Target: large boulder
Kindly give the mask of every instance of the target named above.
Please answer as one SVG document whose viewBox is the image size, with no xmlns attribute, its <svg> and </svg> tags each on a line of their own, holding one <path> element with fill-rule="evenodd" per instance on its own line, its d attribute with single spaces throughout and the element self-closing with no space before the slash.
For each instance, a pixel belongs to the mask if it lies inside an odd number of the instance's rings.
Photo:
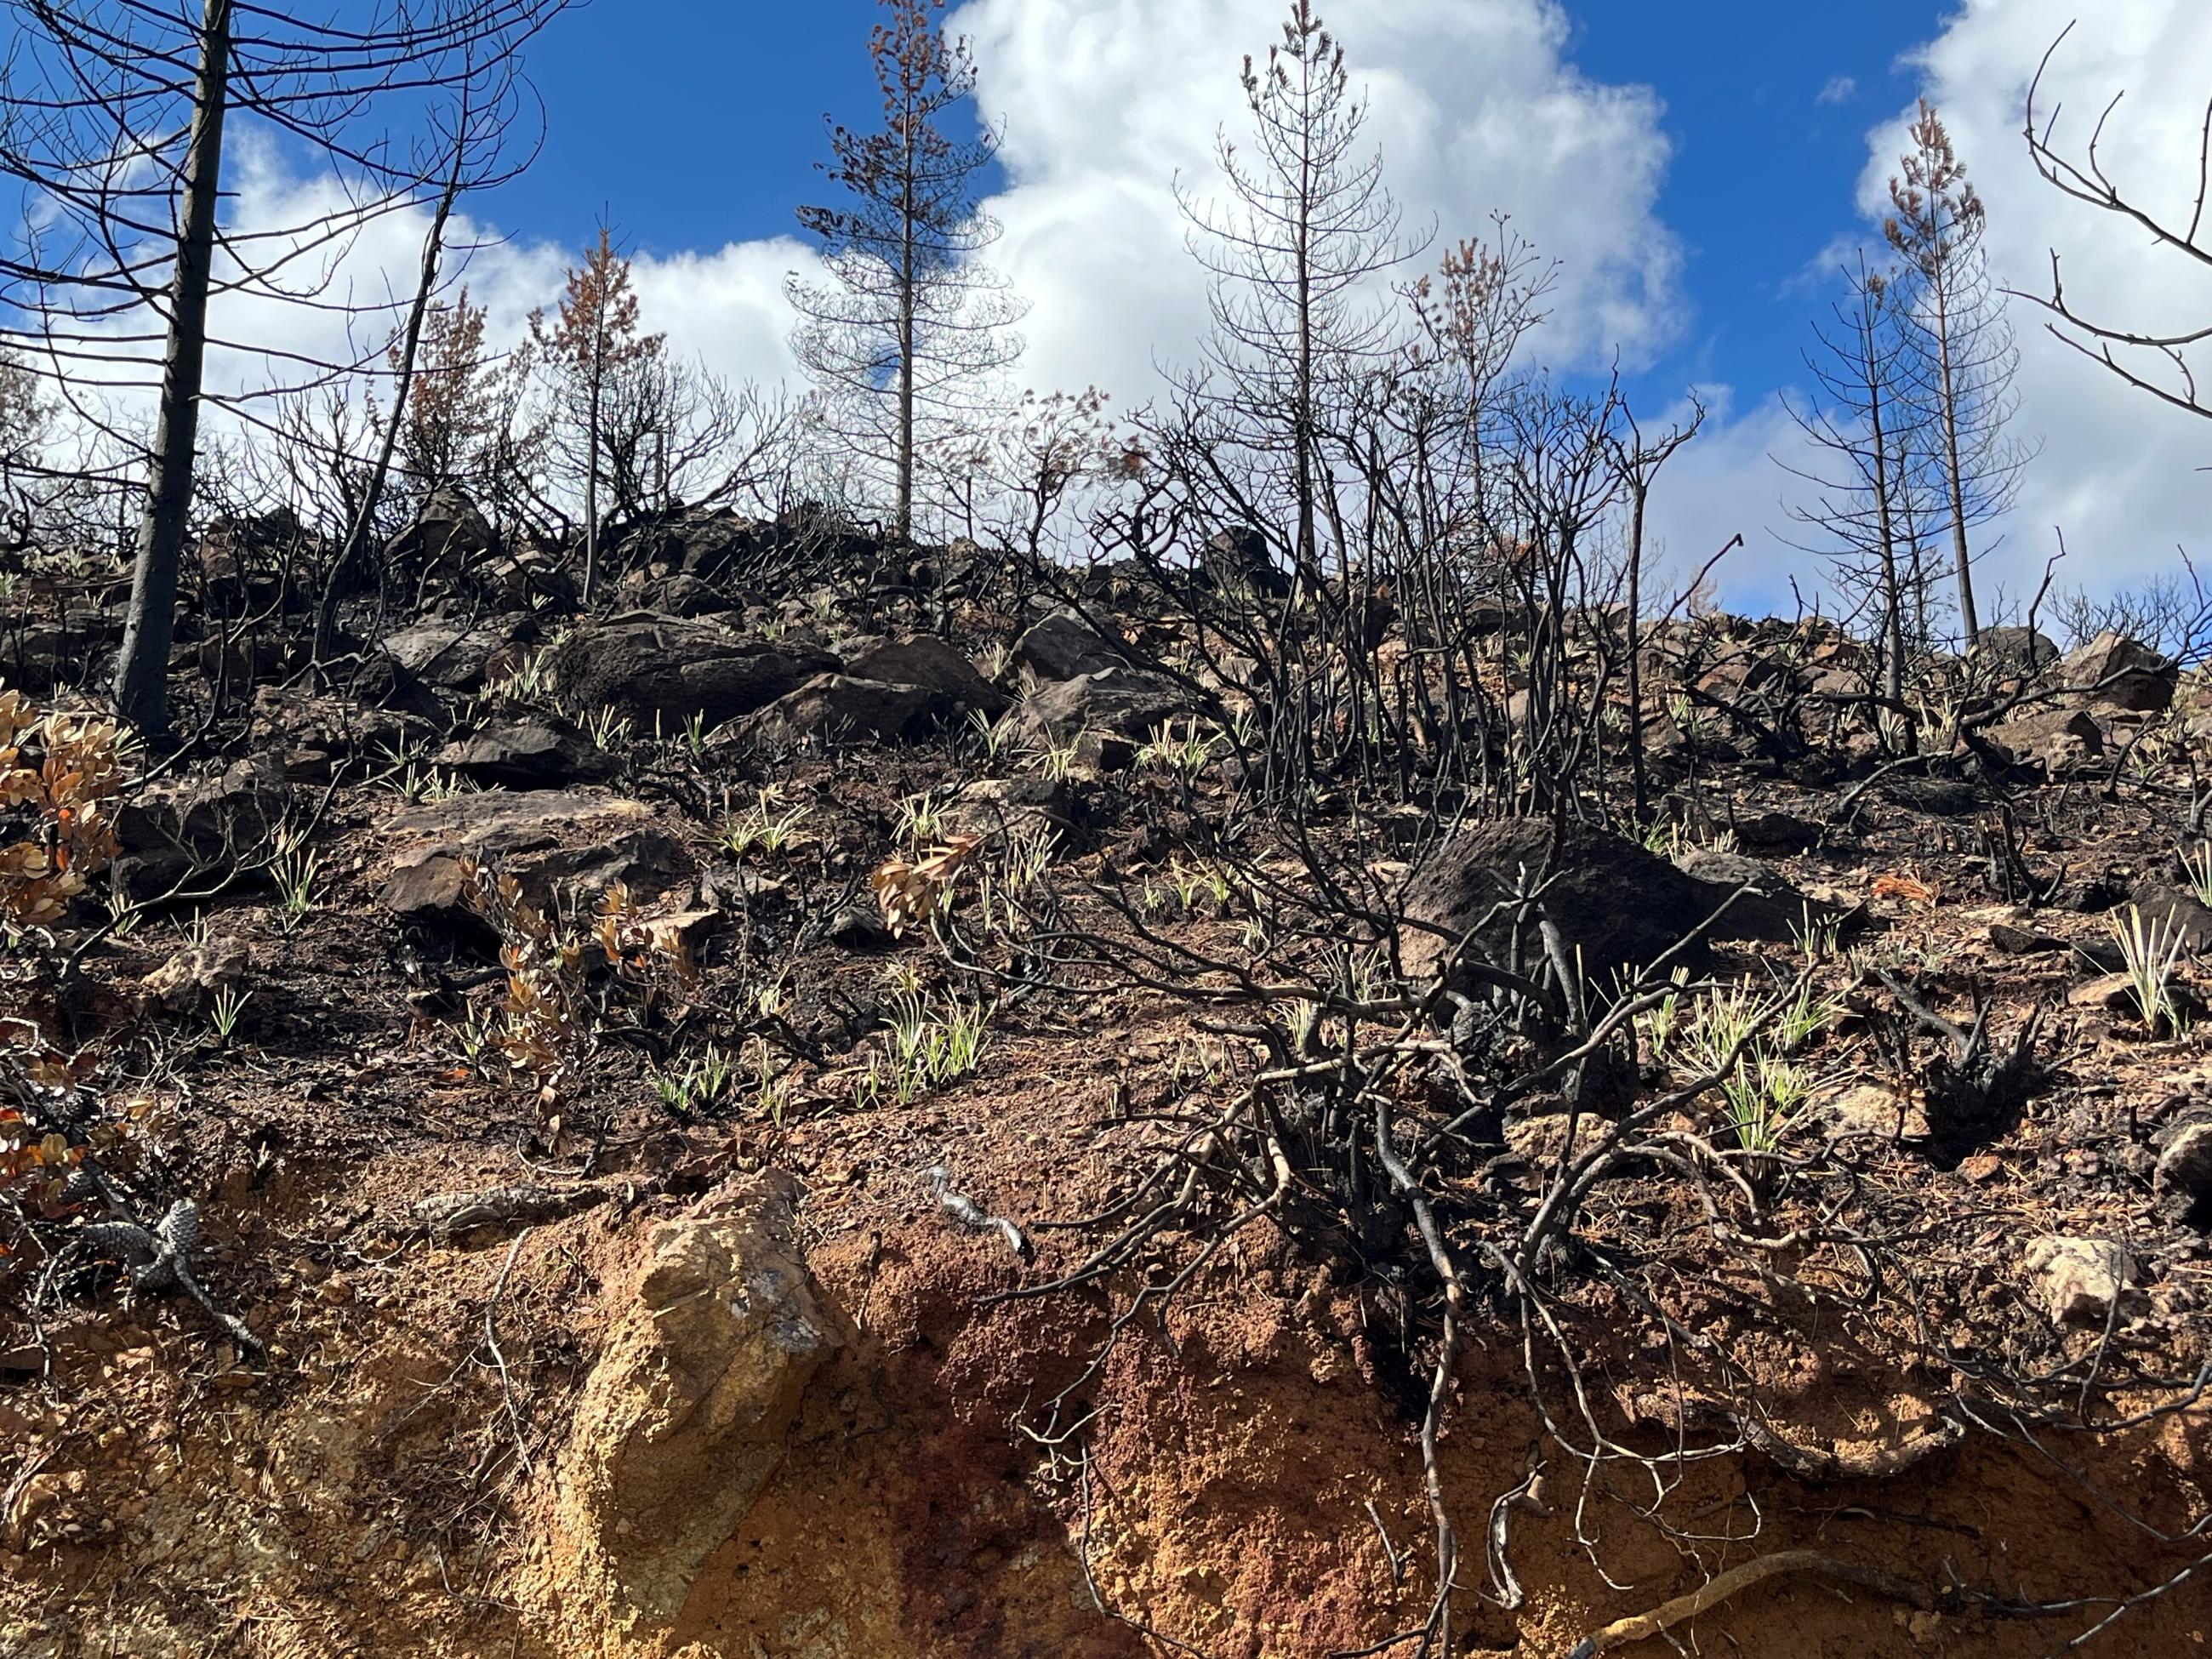
<svg viewBox="0 0 2212 1659">
<path fill-rule="evenodd" d="M 498 538 L 486 518 L 459 489 L 449 485 L 435 490 L 422 501 L 413 523 L 386 544 L 384 557 L 386 569 L 417 574 L 434 569 L 465 570 L 478 565 L 497 550 Z"/>
<path fill-rule="evenodd" d="M 1083 763 L 1106 770 L 1128 763 L 1134 744 L 1168 722 L 1189 712 L 1192 698 L 1183 686 L 1162 675 L 1125 666 L 1106 668 L 1043 687 L 1024 702 L 1021 722 L 1029 733 L 1057 744 L 1075 744 Z"/>
<path fill-rule="evenodd" d="M 1519 890 L 1549 880 L 1538 908 L 1556 927 L 1571 957 L 1578 954 L 1586 982 L 1601 987 L 1613 975 L 1635 973 L 1659 960 L 1714 915 L 1735 888 L 1677 868 L 1631 840 L 1590 825 L 1570 824 L 1555 854 L 1552 824 L 1536 819 L 1504 819 L 1474 825 L 1444 841 L 1414 878 L 1407 895 L 1400 949 L 1407 969 L 1417 977 L 1433 972 L 1455 941 L 1472 929 L 1480 957 L 1498 966 L 1508 963 L 1512 948 L 1513 917 L 1489 913 Z M 1723 915 L 1706 939 L 1788 938 L 1777 905 L 1739 901 Z M 1523 945 L 1523 966 L 1534 969 L 1543 949 L 1531 927 Z M 1695 969 L 1708 960 L 1702 941 L 1674 958 Z"/>
<path fill-rule="evenodd" d="M 524 791 L 558 788 L 580 781 L 604 781 L 614 769 L 609 757 L 593 747 L 569 723 L 540 713 L 495 719 L 473 734 L 448 744 L 433 758 L 435 767 L 480 786 Z"/>
<path fill-rule="evenodd" d="M 387 909 L 408 921 L 449 924 L 465 917 L 464 861 L 471 857 L 520 882 L 525 896 L 542 909 L 561 900 L 582 908 L 615 881 L 623 881 L 641 900 L 653 899 L 692 882 L 695 869 L 673 823 L 651 806 L 600 789 L 580 788 L 515 794 L 496 792 L 466 793 L 404 808 L 386 822 L 380 900 Z"/>
<path fill-rule="evenodd" d="M 653 1228 L 647 1263 L 581 1390 L 553 1494 L 547 1590 L 597 1653 L 609 1633 L 646 1638 L 681 1615 L 700 1570 L 733 1534 L 783 1455 L 808 1382 L 841 1340 L 818 1298 L 795 1233 L 796 1184 L 778 1170 L 704 1198 L 683 1217 Z"/>
<path fill-rule="evenodd" d="M 287 778 L 293 781 L 326 782 L 342 765 L 380 766 L 405 749 L 414 723 L 399 712 L 376 707 L 369 696 L 307 693 L 292 686 L 263 685 L 256 690 L 253 708 L 257 748 L 274 750 Z"/>
<path fill-rule="evenodd" d="M 514 655 L 519 645 L 534 634 L 536 625 L 527 616 L 519 614 L 465 620 L 427 619 L 384 638 L 383 651 L 413 678 L 443 691 L 459 694 L 482 690 L 495 666 Z"/>
<path fill-rule="evenodd" d="M 877 641 L 858 651 L 845 665 L 844 673 L 857 679 L 927 688 L 945 694 L 962 710 L 978 709 L 990 714 L 1004 708 L 1010 700 L 1005 693 L 985 679 L 968 657 L 939 636 L 921 634 L 905 640 Z"/>
<path fill-rule="evenodd" d="M 1127 656 L 1068 608 L 1052 611 L 1029 628 L 1015 643 L 1015 660 L 1030 667 L 1042 679 L 1065 682 L 1110 668 L 1128 666 Z"/>
<path fill-rule="evenodd" d="M 836 742 L 911 740 L 940 726 L 953 713 L 954 702 L 947 693 L 931 688 L 825 672 L 744 720 L 739 729 L 744 738 L 773 744 L 787 744 L 811 739 Z"/>
<path fill-rule="evenodd" d="M 2173 700 L 2179 678 L 2178 665 L 2148 646 L 2110 630 L 2101 633 L 2066 657 L 2058 672 L 2064 685 L 2098 703 L 2125 711 L 2155 712 L 2169 708 Z"/>
<path fill-rule="evenodd" d="M 1042 688 L 1024 702 L 1021 713 L 1024 726 L 1059 743 L 1069 741 L 1089 731 L 1133 738 L 1147 736 L 1162 723 L 1188 712 L 1192 699 L 1188 690 L 1166 676 L 1133 668 L 1114 666 Z"/>
<path fill-rule="evenodd" d="M 1710 910 L 1734 897 L 1713 934 L 1716 938 L 1783 941 L 1808 932 L 1831 915 L 1830 909 L 1802 895 L 1775 866 L 1752 857 L 1711 849 L 1694 849 L 1681 856 L 1677 867 L 1705 886 Z"/>
<path fill-rule="evenodd" d="M 155 897 L 238 866 L 258 855 L 286 822 L 294 799 L 281 758 L 272 754 L 261 754 L 234 763 L 219 775 L 167 780 L 155 783 L 118 808 L 114 823 L 122 853 L 115 861 L 115 872 L 130 893 L 141 899 Z"/>
<path fill-rule="evenodd" d="M 2008 676 L 2029 676 L 2039 674 L 2059 660 L 2061 653 L 2056 643 L 2039 630 L 2025 626 L 2002 625 L 1981 629 L 1972 653 L 1974 659 Z"/>
<path fill-rule="evenodd" d="M 573 706 L 592 711 L 609 706 L 631 719 L 640 732 L 676 733 L 696 715 L 710 726 L 753 713 L 840 665 L 828 652 L 807 645 L 743 638 L 714 623 L 647 613 L 624 616 L 580 629 L 554 648 L 546 660 L 559 691 Z"/>
<path fill-rule="evenodd" d="M 2050 773 L 2057 774 L 2103 757 L 2106 736 L 2094 718 L 2083 708 L 2034 708 L 2018 710 L 1986 732 L 2014 763 L 2039 763 Z"/>
</svg>

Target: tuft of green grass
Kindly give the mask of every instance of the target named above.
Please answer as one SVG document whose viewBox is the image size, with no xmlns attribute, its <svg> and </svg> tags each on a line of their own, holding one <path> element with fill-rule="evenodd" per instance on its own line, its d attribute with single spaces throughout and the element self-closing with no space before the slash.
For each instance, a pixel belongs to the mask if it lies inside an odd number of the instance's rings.
<svg viewBox="0 0 2212 1659">
<path fill-rule="evenodd" d="M 2142 1021 L 2154 1033 L 2179 1033 L 2183 1024 L 2173 989 L 2173 976 L 2186 945 L 2185 930 L 2172 914 L 2147 922 L 2138 906 L 2130 905 L 2124 921 L 2115 915 L 2111 925 L 2123 957 L 2123 969 Z"/>
</svg>

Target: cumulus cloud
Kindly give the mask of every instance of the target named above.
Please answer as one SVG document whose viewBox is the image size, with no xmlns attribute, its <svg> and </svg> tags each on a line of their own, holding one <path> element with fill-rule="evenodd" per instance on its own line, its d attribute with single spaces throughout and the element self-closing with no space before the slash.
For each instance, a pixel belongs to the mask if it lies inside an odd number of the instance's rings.
<svg viewBox="0 0 2212 1659">
<path fill-rule="evenodd" d="M 2103 592 L 2179 568 L 2179 547 L 2204 555 L 2212 498 L 2212 423 L 2154 404 L 2051 336 L 2039 308 L 2016 298 L 2009 309 L 2020 343 L 2018 430 L 2043 442 L 2009 515 L 1981 532 L 1983 589 L 2031 595 L 2062 529 L 2071 555 L 2056 580 Z M 2075 0 L 2010 0 L 1966 5 L 1906 62 L 1943 118 L 1989 209 L 1988 254 L 1997 281 L 2031 293 L 2048 292 L 2051 250 L 2063 253 L 2069 298 L 2135 327 L 2176 329 L 2212 323 L 2212 306 L 2200 266 L 2156 246 L 2148 234 L 2061 195 L 2034 174 L 2021 134 L 2026 94 L 2039 60 L 2080 9 Z M 2212 29 L 2205 28 L 2201 0 L 2108 0 L 2091 28 L 2075 28 L 2052 59 L 2039 110 L 2064 106 L 2057 137 L 2080 149 L 2111 96 L 2127 90 L 2100 150 L 2112 175 L 2179 221 L 2187 219 L 2205 96 L 2212 83 Z M 1771 399 L 1718 425 L 1678 464 L 1698 477 L 1694 497 L 1656 504 L 1674 537 L 1698 545 L 1744 528 L 1753 544 L 1749 556 L 1732 559 L 1722 585 L 1732 605 L 1786 599 L 1790 579 L 1816 583 L 1820 566 L 1762 532 L 1787 524 L 1777 501 L 1790 481 L 1762 455 L 1796 441 Z M 1838 245 L 1880 246 L 1880 218 L 1912 109 L 1906 106 L 1873 127 L 1856 204 L 1862 222 Z"/>
<path fill-rule="evenodd" d="M 1019 380 L 1042 389 L 1102 386 L 1126 409 L 1155 393 L 1161 364 L 1189 363 L 1206 324 L 1205 274 L 1186 253 L 1174 182 L 1213 192 L 1215 135 L 1246 122 L 1237 68 L 1279 36 L 1282 0 L 967 0 L 950 22 L 975 42 L 982 109 L 1006 124 L 1006 188 L 988 205 L 1006 230 L 992 258 L 1032 302 Z M 1410 225 L 1435 221 L 1444 240 L 1479 231 L 1497 210 L 1561 265 L 1551 323 L 1532 342 L 1532 355 L 1555 368 L 1597 367 L 1619 349 L 1631 369 L 1657 359 L 1688 320 L 1679 241 L 1656 206 L 1670 155 L 1662 104 L 1650 88 L 1595 82 L 1568 59 L 1569 22 L 1555 0 L 1337 0 L 1328 12 L 1375 112 L 1370 129 Z M 2045 445 L 1986 563 L 1985 587 L 2028 588 L 2062 526 L 2076 556 L 2066 579 L 2102 589 L 2171 568 L 2212 508 L 2212 428 L 2133 393 L 2045 333 L 2039 312 L 2017 301 L 2021 430 Z M 2160 328 L 2209 320 L 2193 270 L 2116 220 L 2063 199 L 2033 174 L 2018 131 L 2027 81 L 2077 0 L 1976 0 L 1907 61 L 1944 115 L 1990 208 L 1990 255 L 2001 280 L 2033 289 L 2047 279 L 2049 247 L 2065 252 L 2069 294 L 2110 316 Z M 2060 132 L 2079 140 L 2112 91 L 2129 89 L 2103 151 L 2115 173 L 2185 217 L 2212 45 L 2194 0 L 2111 0 L 2092 29 L 2077 30 L 2055 62 L 2049 91 L 2069 108 Z M 1710 389 L 1707 433 L 1674 461 L 1654 498 L 1655 529 L 1678 567 L 1694 568 L 1739 530 L 1751 544 L 1722 567 L 1723 593 L 1737 605 L 1788 605 L 1793 579 L 1810 587 L 1820 563 L 1781 544 L 1788 476 L 1768 459 L 1796 441 L 1778 398 L 1765 386 Z M 775 382 L 792 375 L 784 275 L 816 267 L 797 238 L 780 237 L 635 260 L 645 322 L 726 378 Z M 513 240 L 465 218 L 454 240 L 481 242 L 465 275 L 498 343 L 520 339 L 530 310 L 555 302 L 576 249 Z M 217 307 L 218 331 L 284 351 L 330 358 L 375 349 L 331 314 L 233 298 Z M 234 151 L 235 222 L 258 227 L 301 222 L 337 205 L 334 191 L 250 145 Z M 364 299 L 404 294 L 418 259 L 424 215 L 398 214 L 365 228 L 333 272 L 334 291 Z M 1856 202 L 1838 204 L 1838 248 L 1879 241 L 1878 216 L 1908 108 L 1873 127 Z M 273 365 L 234 351 L 214 363 L 215 384 L 231 390 L 266 378 Z M 1808 322 L 1826 295 L 1806 292 Z"/>
<path fill-rule="evenodd" d="M 1837 76 L 1830 78 L 1816 94 L 1816 103 L 1824 106 L 1846 105 L 1856 97 L 1858 89 L 1856 79 L 1849 76 Z"/>
<path fill-rule="evenodd" d="M 975 39 L 982 107 L 1005 120 L 1008 188 L 988 205 L 1007 233 L 993 256 L 1034 302 L 1021 378 L 1038 386 L 1103 386 L 1126 406 L 1157 389 L 1156 363 L 1190 361 L 1206 323 L 1205 275 L 1188 254 L 1172 187 L 1179 176 L 1200 197 L 1213 190 L 1216 133 L 1238 137 L 1249 119 L 1237 76 L 1244 52 L 1261 56 L 1281 34 L 1282 0 L 969 0 L 949 25 Z M 1567 18 L 1551 0 L 1339 0 L 1327 17 L 1346 46 L 1351 77 L 1371 100 L 1370 136 L 1385 156 L 1387 179 L 1413 228 L 1435 222 L 1443 240 L 1481 232 L 1492 211 L 1504 211 L 1544 255 L 1561 260 L 1561 283 L 1541 349 L 1558 364 L 1590 364 L 1619 346 L 1632 362 L 1662 347 L 1680 324 L 1678 241 L 1655 212 L 1669 152 L 1658 100 L 1648 88 L 1600 85 L 1566 61 Z"/>
</svg>

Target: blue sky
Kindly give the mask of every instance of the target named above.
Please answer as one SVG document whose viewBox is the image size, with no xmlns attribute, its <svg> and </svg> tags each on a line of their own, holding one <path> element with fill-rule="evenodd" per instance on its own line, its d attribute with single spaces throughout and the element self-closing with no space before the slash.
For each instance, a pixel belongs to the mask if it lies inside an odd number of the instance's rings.
<svg viewBox="0 0 2212 1659">
<path fill-rule="evenodd" d="M 1876 234 L 1868 216 L 1917 94 L 1937 102 L 1990 209 L 1989 258 L 2000 284 L 2045 284 L 2051 250 L 2064 249 L 2069 293 L 2114 319 L 2178 331 L 2212 321 L 2200 270 L 2106 216 L 2067 202 L 2034 174 L 2019 136 L 2028 78 L 2083 0 L 1317 0 L 1345 40 L 1353 78 L 1376 89 L 1372 132 L 1398 197 L 1449 239 L 1480 232 L 1495 210 L 1559 264 L 1559 283 L 1526 360 L 1587 375 L 1621 347 L 1638 416 L 1656 422 L 1693 386 L 1713 411 L 1702 437 L 1671 463 L 1652 505 L 1660 556 L 1692 568 L 1737 533 L 1746 544 L 1718 573 L 1725 600 L 1741 609 L 1785 608 L 1820 580 L 1821 559 L 1792 546 L 1784 455 L 1802 455 L 1781 398 L 1806 383 L 1802 355 L 1834 290 L 1834 261 Z M 605 217 L 632 252 L 646 324 L 728 382 L 790 382 L 788 276 L 809 274 L 793 210 L 825 196 L 823 113 L 872 125 L 878 114 L 865 47 L 877 0 L 776 5 L 696 0 L 596 0 L 557 20 L 528 54 L 549 119 L 544 150 L 525 177 L 465 205 L 471 234 L 495 233 L 465 273 L 501 346 L 519 342 Z M 1189 363 L 1207 323 L 1204 275 L 1186 252 L 1171 181 L 1210 193 L 1216 129 L 1242 125 L 1237 60 L 1275 38 L 1286 0 L 962 0 L 956 27 L 975 36 L 985 112 L 1006 119 L 1007 167 L 988 204 L 1007 232 L 988 257 L 1032 302 L 1016 388 L 1107 390 L 1121 410 L 1157 394 L 1161 364 Z M 2062 529 L 2074 556 L 2058 580 L 2105 590 L 2179 569 L 2179 545 L 2212 556 L 2212 425 L 2154 405 L 2048 336 L 2033 307 L 2017 301 L 2019 437 L 2042 448 L 2013 514 L 1982 533 L 1989 587 L 2031 590 Z M 2212 0 L 2102 0 L 2055 63 L 2051 89 L 2082 123 L 2120 89 L 2129 96 L 2104 158 L 2140 192 L 2186 219 L 2188 204 L 2162 199 L 2189 178 L 2212 70 Z M 230 217 L 267 228 L 307 222 L 341 205 L 310 161 L 239 144 Z M 345 252 L 342 281 L 356 292 L 404 293 L 419 259 L 423 215 L 380 219 Z M 275 307 L 222 322 L 222 332 L 305 356 L 342 354 L 319 311 Z M 268 366 L 239 350 L 210 371 L 237 388 L 265 382 Z"/>
<path fill-rule="evenodd" d="M 1683 244 L 1681 331 L 1632 387 L 1656 404 L 1692 383 L 1734 386 L 1740 401 L 1793 380 L 1820 295 L 1806 278 L 1825 249 L 1852 230 L 1869 125 L 1911 100 L 1916 79 L 1905 55 L 1936 35 L 1948 7 L 1939 0 L 1858 0 L 1848 6 L 1808 7 L 1778 0 L 1695 0 L 1686 7 L 1638 0 L 1570 0 L 1570 62 L 1598 82 L 1648 84 L 1665 104 L 1662 129 L 1674 145 L 1656 209 Z M 532 49 L 531 72 L 550 108 L 548 145 L 532 171 L 487 206 L 503 226 L 527 238 L 581 246 L 604 210 L 629 246 L 657 256 L 791 233 L 795 205 L 821 198 L 822 114 L 866 119 L 874 111 L 864 42 L 879 9 L 873 0 L 815 0 L 806 6 L 702 7 L 689 0 L 600 0 L 563 21 Z"/>
</svg>

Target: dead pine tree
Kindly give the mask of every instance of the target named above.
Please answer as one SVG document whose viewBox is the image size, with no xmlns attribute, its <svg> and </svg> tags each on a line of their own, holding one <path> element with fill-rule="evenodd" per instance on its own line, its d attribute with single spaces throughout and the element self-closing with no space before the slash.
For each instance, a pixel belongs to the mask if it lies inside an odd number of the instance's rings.
<svg viewBox="0 0 2212 1659">
<path fill-rule="evenodd" d="M 987 126 L 968 139 L 954 136 L 951 127 L 974 94 L 976 76 L 967 40 L 945 38 L 939 17 L 944 0 L 883 0 L 890 18 L 872 31 L 868 52 L 883 98 L 882 129 L 863 132 L 825 118 L 833 158 L 823 171 L 847 193 L 842 204 L 802 206 L 799 222 L 820 241 L 826 281 L 787 277 L 785 291 L 800 316 L 791 345 L 807 377 L 824 396 L 823 416 L 842 439 L 865 452 L 889 452 L 894 471 L 894 526 L 901 540 L 911 538 L 915 518 L 917 431 L 952 411 L 957 392 L 1018 359 L 1023 343 L 1010 331 L 1027 308 L 1009 293 L 1004 278 L 975 257 L 998 240 L 1000 228 L 975 206 L 979 180 L 998 151 L 998 133 Z"/>
<path fill-rule="evenodd" d="M 582 264 L 571 269 L 552 319 L 534 312 L 529 322 L 533 361 L 551 389 L 558 418 L 557 449 L 582 489 L 584 561 L 581 596 L 587 607 L 596 597 L 600 562 L 601 491 L 610 472 L 611 408 L 622 381 L 662 356 L 666 337 L 641 332 L 629 260 L 615 249 L 611 233 L 605 227 Z"/>
<path fill-rule="evenodd" d="M 1808 539 L 1791 544 L 1830 559 L 1842 586 L 1875 611 L 1881 649 L 1881 697 L 1893 714 L 1902 711 L 1908 625 L 1920 646 L 1925 585 L 1917 553 L 1919 528 L 1936 514 L 1942 482 L 1923 411 L 1929 401 L 1917 380 L 1922 361 L 1904 331 L 1893 274 L 1869 268 L 1863 252 L 1843 273 L 1846 293 L 1832 306 L 1831 320 L 1814 324 L 1814 346 L 1802 354 L 1814 383 L 1809 395 L 1784 398 L 1784 408 L 1807 442 L 1803 457 L 1775 458 L 1782 467 L 1810 487 L 1811 494 L 1788 510 Z"/>
<path fill-rule="evenodd" d="M 2018 355 L 1999 292 L 1991 283 L 1983 244 L 1987 211 L 1935 107 L 1923 99 L 1889 193 L 1893 211 L 1884 222 L 1884 234 L 1902 261 L 1901 288 L 1892 297 L 1908 344 L 1922 362 L 1911 382 L 1936 433 L 1935 463 L 1944 495 L 1961 631 L 1969 650 L 1979 637 L 1980 622 L 1972 585 L 1971 532 L 2001 514 L 2012 501 L 2029 453 L 2007 430 L 2018 403 L 2012 387 Z"/>
<path fill-rule="evenodd" d="M 1381 153 L 1364 148 L 1369 105 L 1351 86 L 1344 49 L 1307 0 L 1293 0 L 1279 42 L 1262 61 L 1246 56 L 1240 77 L 1252 121 L 1249 152 L 1220 134 L 1216 155 L 1229 199 L 1215 204 L 1177 182 L 1176 198 L 1191 229 L 1188 247 L 1211 277 L 1212 330 L 1202 347 L 1205 368 L 1183 379 L 1182 400 L 1214 420 L 1229 447 L 1249 459 L 1262 488 L 1246 493 L 1254 506 L 1285 508 L 1292 571 L 1309 588 L 1322 580 L 1323 529 L 1340 550 L 1348 541 L 1325 453 L 1328 438 L 1346 425 L 1340 399 L 1399 349 L 1398 317 L 1377 279 L 1425 251 L 1432 236 L 1403 237 L 1401 210 L 1383 185 Z M 1280 538 L 1282 526 L 1261 523 L 1244 527 Z"/>
<path fill-rule="evenodd" d="M 436 0 L 345 29 L 295 7 L 209 0 L 189 9 L 113 0 L 17 0 L 8 7 L 14 49 L 0 109 L 8 133 L 8 170 L 27 193 L 26 230 L 0 265 L 9 337 L 29 343 L 28 359 L 58 385 L 95 381 L 127 412 L 105 429 L 146 483 L 114 696 L 118 712 L 149 734 L 168 729 L 167 671 L 181 560 L 189 538 L 204 413 L 216 407 L 251 425 L 254 398 L 281 399 L 359 372 L 363 364 L 228 339 L 220 326 L 233 305 L 253 300 L 306 307 L 341 319 L 398 312 L 404 302 L 357 302 L 332 289 L 339 260 L 358 231 L 376 219 L 508 178 L 536 146 L 507 147 L 518 122 L 536 108 L 519 78 L 517 50 L 568 4 L 568 0 Z M 343 182 L 345 206 L 295 226 L 245 225 L 228 222 L 224 161 L 240 130 L 278 135 Z M 244 350 L 283 367 L 275 381 L 244 393 L 210 382 L 210 355 Z M 429 118 L 433 138 L 405 144 L 374 125 L 394 100 Z M 136 427 L 137 392 L 151 393 L 151 440 Z M 89 402 L 72 398 L 79 417 L 100 419 Z"/>
</svg>

